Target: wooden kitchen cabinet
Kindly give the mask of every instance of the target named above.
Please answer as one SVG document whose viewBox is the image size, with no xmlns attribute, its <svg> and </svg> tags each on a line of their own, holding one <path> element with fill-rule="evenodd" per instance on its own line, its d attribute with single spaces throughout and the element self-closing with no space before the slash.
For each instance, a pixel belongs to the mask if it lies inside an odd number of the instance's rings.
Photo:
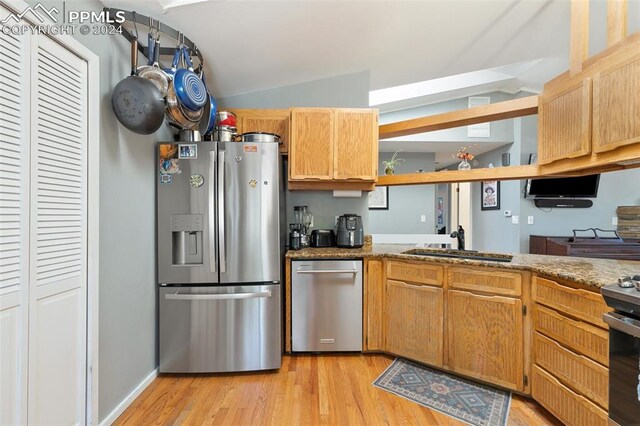
<svg viewBox="0 0 640 426">
<path fill-rule="evenodd" d="M 573 288 L 556 281 L 540 277 L 534 277 L 533 282 L 534 317 L 533 324 L 533 357 L 532 396 L 542 405 L 567 424 L 606 424 L 607 419 L 609 374 L 608 370 L 609 338 L 606 324 L 602 320 L 603 314 L 611 309 L 604 303 L 602 295 L 597 292 L 581 288 Z"/>
<path fill-rule="evenodd" d="M 364 338 L 363 347 L 365 351 L 369 351 L 378 352 L 384 350 L 384 285 L 383 262 L 379 259 L 370 259 L 365 261 L 364 300 L 364 327 L 363 334 Z"/>
<path fill-rule="evenodd" d="M 335 109 L 334 114 L 335 127 L 334 152 L 334 172 L 333 179 L 338 180 L 345 180 L 354 179 L 366 181 L 373 181 L 377 180 L 378 160 L 378 120 L 377 111 L 366 109 Z"/>
<path fill-rule="evenodd" d="M 554 161 L 567 158 L 574 158 L 590 154 L 591 150 L 591 79 L 587 78 L 577 84 L 557 93 L 550 94 L 543 92 L 540 97 L 538 115 L 539 136 L 538 141 L 538 164 L 548 164 Z"/>
<path fill-rule="evenodd" d="M 287 153 L 290 136 L 289 132 L 290 122 L 290 109 L 234 109 L 233 111 L 237 117 L 237 128 L 239 134 L 250 132 L 260 132 L 273 133 L 279 135 L 281 140 L 280 152 Z"/>
<path fill-rule="evenodd" d="M 333 135 L 334 131 L 333 110 L 316 108 L 297 108 L 291 110 L 291 139 L 289 149 L 289 181 L 306 180 L 320 181 L 333 179 Z"/>
<path fill-rule="evenodd" d="M 640 153 L 640 34 L 635 34 L 584 61 L 581 72 L 567 72 L 546 83 L 539 101 L 538 116 L 538 159 L 540 175 L 548 175 L 575 171 L 595 173 L 615 169 L 629 163 L 637 163 Z"/>
<path fill-rule="evenodd" d="M 444 298 L 443 289 L 424 285 L 416 285 L 394 280 L 386 280 L 385 310 L 386 322 L 385 326 L 386 344 L 386 351 L 391 353 L 436 366 L 443 366 L 443 354 Z"/>
<path fill-rule="evenodd" d="M 367 109 L 292 108 L 291 112 L 289 156 L 289 189 L 360 189 L 371 190 L 377 178 L 378 144 L 378 119 L 377 110 Z"/>
<path fill-rule="evenodd" d="M 619 147 L 640 142 L 640 81 L 640 59 L 616 65 L 595 75 L 593 85 L 593 149 L 595 153 L 601 153 L 613 150 Z"/>
<path fill-rule="evenodd" d="M 480 295 L 465 291 L 449 290 L 447 300 L 448 354 L 448 365 L 454 371 L 514 390 L 523 390 L 524 380 L 524 361 L 523 357 L 524 345 L 522 300 L 514 298 Z"/>
</svg>

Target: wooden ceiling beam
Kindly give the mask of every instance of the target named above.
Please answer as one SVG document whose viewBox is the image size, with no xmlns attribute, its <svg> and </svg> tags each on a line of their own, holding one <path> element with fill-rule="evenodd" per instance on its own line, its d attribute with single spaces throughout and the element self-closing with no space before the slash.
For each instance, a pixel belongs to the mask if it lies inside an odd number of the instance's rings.
<svg viewBox="0 0 640 426">
<path fill-rule="evenodd" d="M 386 124 L 379 127 L 379 139 L 385 139 L 446 129 L 481 123 L 538 114 L 538 96 L 534 95 L 502 102 L 439 114 Z"/>
<path fill-rule="evenodd" d="M 610 47 L 626 38 L 627 34 L 627 14 L 628 4 L 627 0 L 607 0 L 607 46 Z"/>
<path fill-rule="evenodd" d="M 589 38 L 589 0 L 571 0 L 570 35 L 570 75 L 574 75 L 581 72 L 583 63 L 588 58 Z"/>
</svg>

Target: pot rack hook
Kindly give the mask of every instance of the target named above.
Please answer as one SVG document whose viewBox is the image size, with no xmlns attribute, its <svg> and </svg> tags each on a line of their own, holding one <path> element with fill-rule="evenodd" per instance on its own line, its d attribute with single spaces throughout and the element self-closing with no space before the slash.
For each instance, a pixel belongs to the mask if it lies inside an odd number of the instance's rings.
<svg viewBox="0 0 640 426">
<path fill-rule="evenodd" d="M 134 26 L 135 36 L 137 40 L 139 37 L 136 22 L 137 21 L 136 16 L 136 12 L 134 11 L 132 11 L 132 15 L 133 19 L 132 19 Z"/>
</svg>

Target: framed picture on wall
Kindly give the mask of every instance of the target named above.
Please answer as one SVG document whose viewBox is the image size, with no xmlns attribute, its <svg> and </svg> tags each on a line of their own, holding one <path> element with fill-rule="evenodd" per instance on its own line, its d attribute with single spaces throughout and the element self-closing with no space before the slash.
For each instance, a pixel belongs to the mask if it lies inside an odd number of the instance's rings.
<svg viewBox="0 0 640 426">
<path fill-rule="evenodd" d="M 481 210 L 500 210 L 500 181 L 482 181 L 481 184 Z"/>
<path fill-rule="evenodd" d="M 376 186 L 374 191 L 369 192 L 368 199 L 368 206 L 370 210 L 389 210 L 389 198 L 388 187 L 384 186 Z"/>
</svg>

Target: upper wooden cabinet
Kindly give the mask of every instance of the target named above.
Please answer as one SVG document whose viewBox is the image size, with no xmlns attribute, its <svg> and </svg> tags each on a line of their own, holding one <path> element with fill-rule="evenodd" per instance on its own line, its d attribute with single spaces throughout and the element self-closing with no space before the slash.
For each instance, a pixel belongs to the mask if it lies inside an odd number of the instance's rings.
<svg viewBox="0 0 640 426">
<path fill-rule="evenodd" d="M 282 143 L 280 147 L 280 152 L 288 152 L 288 145 L 290 137 L 289 131 L 290 117 L 290 109 L 234 109 L 233 111 L 237 116 L 237 126 L 239 134 L 249 132 L 260 132 L 273 133 L 279 135 Z"/>
<path fill-rule="evenodd" d="M 599 73 L 594 77 L 593 90 L 593 149 L 596 154 L 612 150 L 622 146 L 640 142 L 640 59 L 619 65 Z"/>
<path fill-rule="evenodd" d="M 343 188 L 364 189 L 371 189 L 377 178 L 378 146 L 378 110 L 364 109 L 292 108 L 291 113 L 291 137 L 289 149 L 289 189 L 339 189 Z M 295 185 L 296 181 L 305 185 Z"/>
<path fill-rule="evenodd" d="M 291 138 L 289 150 L 289 181 L 304 180 L 333 180 L 334 127 L 333 110 L 326 109 L 298 108 L 291 111 Z"/>
<path fill-rule="evenodd" d="M 378 160 L 378 116 L 376 110 L 362 109 L 335 109 L 334 114 L 335 130 L 334 143 L 334 180 L 349 180 L 356 179 L 366 181 L 373 181 L 377 180 Z"/>
<path fill-rule="evenodd" d="M 580 72 L 574 73 L 567 72 L 546 83 L 539 100 L 538 145 L 539 174 L 546 175 L 576 171 L 598 173 L 604 170 L 622 168 L 629 164 L 636 164 L 640 158 L 640 32 L 586 60 Z"/>
<path fill-rule="evenodd" d="M 591 79 L 588 78 L 578 84 L 558 93 L 549 95 L 543 92 L 540 98 L 538 113 L 539 114 L 538 159 L 539 164 L 547 164 L 553 161 L 566 158 L 572 158 L 589 154 L 591 150 Z"/>
</svg>

